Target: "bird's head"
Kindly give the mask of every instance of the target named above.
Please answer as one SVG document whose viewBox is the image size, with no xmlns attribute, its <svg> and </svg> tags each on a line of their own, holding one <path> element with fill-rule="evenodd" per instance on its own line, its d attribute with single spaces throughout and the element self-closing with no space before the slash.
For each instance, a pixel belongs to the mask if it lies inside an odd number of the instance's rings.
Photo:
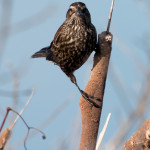
<svg viewBox="0 0 150 150">
<path fill-rule="evenodd" d="M 69 8 L 67 12 L 66 17 L 68 19 L 72 18 L 73 19 L 77 19 L 75 18 L 80 19 L 86 21 L 87 25 L 89 23 L 91 23 L 91 17 L 89 12 L 85 4 L 81 2 L 74 2 L 76 3 L 72 3 Z"/>
</svg>

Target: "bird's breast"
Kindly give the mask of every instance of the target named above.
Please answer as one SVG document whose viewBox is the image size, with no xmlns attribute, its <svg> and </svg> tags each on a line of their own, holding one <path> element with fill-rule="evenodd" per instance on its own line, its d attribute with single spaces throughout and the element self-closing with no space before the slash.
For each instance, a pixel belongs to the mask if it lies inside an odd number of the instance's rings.
<svg viewBox="0 0 150 150">
<path fill-rule="evenodd" d="M 72 72 L 74 71 L 83 65 L 86 60 L 87 60 L 94 48 L 95 43 L 93 43 L 92 34 L 93 36 L 92 30 L 87 28 L 86 26 L 80 25 L 78 25 L 74 26 L 66 28 L 65 33 L 66 34 L 60 34 L 59 40 L 57 42 L 56 47 L 54 42 L 52 49 L 57 65 L 66 73 L 67 72 Z"/>
</svg>

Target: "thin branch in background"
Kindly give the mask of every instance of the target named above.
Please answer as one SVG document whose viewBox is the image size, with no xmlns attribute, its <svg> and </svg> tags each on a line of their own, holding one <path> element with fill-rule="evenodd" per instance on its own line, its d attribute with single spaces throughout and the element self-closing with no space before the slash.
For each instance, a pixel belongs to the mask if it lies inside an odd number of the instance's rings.
<svg viewBox="0 0 150 150">
<path fill-rule="evenodd" d="M 51 5 L 49 5 L 45 7 L 40 11 L 34 15 L 31 16 L 26 19 L 23 20 L 11 26 L 10 31 L 10 35 L 15 35 L 26 31 L 39 25 L 43 23 L 47 20 L 54 15 L 57 9 L 57 6 Z"/>
<path fill-rule="evenodd" d="M 128 97 L 129 96 L 133 96 L 131 97 L 135 98 L 135 95 L 133 95 L 134 92 L 133 91 L 126 83 L 123 79 L 124 78 L 120 76 L 117 72 L 117 71 L 113 65 L 110 65 L 109 69 L 110 69 L 109 71 L 110 81 L 112 85 L 113 89 L 117 96 L 119 101 L 123 107 L 122 107 L 127 115 L 130 110 L 131 112 L 132 107 L 131 103 Z"/>
<path fill-rule="evenodd" d="M 145 33 L 142 38 L 137 42 L 139 42 L 143 45 L 141 46 L 144 46 L 144 49 L 143 49 L 145 53 L 145 54 L 147 57 L 149 61 L 150 57 L 150 50 L 149 52 L 150 48 L 150 37 L 149 33 Z M 142 42 L 141 43 L 141 41 L 142 41 Z"/>
<path fill-rule="evenodd" d="M 10 25 L 12 13 L 13 1 L 14 0 L 3 0 L 2 3 L 2 14 L 0 20 L 1 18 L 0 31 L 0 64 L 1 66 L 2 58 L 2 57 L 6 43 L 9 36 L 9 33 L 11 25 Z"/>
<path fill-rule="evenodd" d="M 28 125 L 22 117 L 21 115 L 24 111 L 28 105 L 32 98 L 34 91 L 34 90 L 33 88 L 31 95 L 28 100 L 24 107 L 23 108 L 20 112 L 21 113 L 16 112 L 16 111 L 9 107 L 8 107 L 4 118 L 0 128 L 0 133 L 2 129 L 4 125 L 4 124 L 6 121 L 6 119 L 8 115 L 9 111 L 11 111 L 17 114 L 18 115 L 16 119 L 10 126 L 10 127 L 5 129 L 2 133 L 0 137 L 0 142 L 0 148 L 4 148 L 5 145 L 8 139 L 9 138 L 13 128 L 19 118 L 21 118 L 28 130 L 26 136 L 24 140 L 24 146 L 26 150 L 27 150 L 26 145 L 26 141 L 27 141 L 30 129 L 33 129 L 39 132 L 43 135 L 42 138 L 45 139 L 46 137 L 44 133 L 40 130 L 36 128 L 32 127 L 29 127 Z M 4 140 L 1 140 L 2 139 L 6 139 L 5 140 L 5 143 Z"/>
<path fill-rule="evenodd" d="M 72 123 L 75 124 L 75 128 L 72 124 L 71 128 L 71 131 L 69 132 L 72 132 L 71 137 L 73 137 L 72 141 L 70 142 L 71 144 L 71 148 L 69 149 L 73 150 L 77 150 L 78 148 L 79 142 L 80 144 L 80 139 L 81 127 L 82 123 L 81 125 L 81 120 L 80 109 L 77 116 L 77 120 L 76 118 L 75 123 Z M 69 141 L 69 136 L 68 139 Z"/>
<path fill-rule="evenodd" d="M 13 63 L 8 62 L 7 65 L 9 69 L 13 79 L 13 95 L 12 108 L 15 110 L 17 110 L 18 102 L 18 97 L 19 83 L 19 77 L 17 71 L 12 64 Z M 15 119 L 14 118 L 12 115 L 10 122 L 11 122 Z"/>
<path fill-rule="evenodd" d="M 19 114 L 15 120 L 10 126 L 9 129 L 12 130 L 12 129 L 16 123 L 19 118 L 22 114 L 30 102 L 33 96 L 35 89 L 33 87 L 32 92 L 27 102 L 24 106 L 22 110 L 21 110 Z"/>
<path fill-rule="evenodd" d="M 7 110 L 2 123 L 0 128 L 0 132 L 1 132 L 4 125 L 6 121 L 8 114 L 10 110 L 8 107 Z"/>
<path fill-rule="evenodd" d="M 145 1 L 137 0 L 139 2 L 136 4 L 140 4 L 138 5 L 141 9 L 143 13 L 144 11 L 144 16 L 146 16 L 148 18 L 147 21 L 150 22 L 149 17 L 150 19 L 150 6 L 149 8 L 150 4 L 149 1 L 147 1 L 143 0 Z"/>
<path fill-rule="evenodd" d="M 28 67 L 24 62 L 20 62 L 20 66 L 18 67 L 14 67 L 12 63 L 9 61 L 7 61 L 6 64 L 7 68 L 9 68 L 9 65 L 13 67 L 11 68 L 14 68 L 14 70 L 18 76 L 19 78 L 24 76 L 27 74 L 29 67 L 28 69 L 29 65 Z M 10 83 L 11 81 L 12 76 L 13 72 L 12 74 L 11 69 L 9 69 L 9 72 L 11 72 L 11 74 L 7 72 L 2 72 L 0 75 L 0 87 L 4 87 L 3 86 Z"/>
<path fill-rule="evenodd" d="M 31 129 L 35 130 L 42 134 L 42 138 L 45 139 L 46 138 L 45 133 L 40 130 L 37 128 L 32 127 L 28 126 L 28 125 L 21 115 L 17 112 L 14 110 L 10 108 L 9 109 L 9 110 L 15 113 L 21 118 L 28 130 L 26 136 L 24 140 L 24 144 L 25 150 L 27 150 L 26 146 L 26 142 L 28 138 L 29 133 Z"/>
<path fill-rule="evenodd" d="M 104 135 L 108 125 L 109 119 L 110 121 L 111 113 L 109 113 L 107 119 L 103 128 L 100 134 L 96 145 L 96 149 L 94 150 L 100 150 L 101 143 L 103 139 Z"/>
<path fill-rule="evenodd" d="M 111 22 L 113 9 L 114 4 L 114 0 L 112 0 L 112 2 L 110 10 L 109 18 L 107 28 L 107 34 L 109 31 Z"/>
<path fill-rule="evenodd" d="M 68 129 L 67 134 L 66 132 L 64 136 L 64 133 L 62 136 L 62 134 L 60 135 L 61 139 L 56 138 L 56 141 L 53 143 L 56 143 L 57 147 L 56 150 L 77 150 L 78 148 L 78 147 L 80 140 L 81 123 L 81 119 L 80 112 L 78 112 L 78 115 L 77 115 L 75 120 L 71 121 L 70 126 Z M 49 145 L 49 149 L 48 147 L 47 150 L 51 149 Z M 59 139 L 59 144 L 58 142 Z"/>
<path fill-rule="evenodd" d="M 72 93 L 70 97 L 72 98 L 69 98 L 57 107 L 50 116 L 46 119 L 44 119 L 46 120 L 42 122 L 37 128 L 42 129 L 49 125 L 64 109 L 69 105 L 71 101 L 74 96 L 72 96 Z M 22 143 L 23 139 L 20 140 L 14 145 L 13 146 L 14 149 L 18 148 Z M 33 138 L 37 133 L 36 132 L 32 132 L 28 138 L 29 139 Z"/>
<path fill-rule="evenodd" d="M 42 138 L 45 139 L 46 137 L 44 133 L 45 132 L 43 132 L 40 130 L 36 128 L 28 126 L 28 125 L 21 115 L 17 112 L 11 108 L 9 107 L 7 107 L 7 111 L 1 126 L 0 129 L 0 133 L 3 127 L 9 112 L 11 111 L 15 113 L 20 117 L 18 118 L 21 118 L 28 130 L 26 135 L 24 139 L 24 146 L 26 150 L 27 150 L 26 146 L 26 142 L 28 138 L 29 133 L 31 129 L 35 130 L 41 133 L 42 134 Z M 12 129 L 15 124 L 17 122 L 13 122 L 15 123 L 11 125 L 13 126 L 10 126 L 10 128 L 6 128 L 2 133 L 0 137 L 0 139 L 4 139 L 5 139 L 5 142 L 3 142 L 3 140 L 2 141 L 3 143 L 0 143 L 0 145 L 3 149 L 10 135 L 12 130 L 9 129 Z M 9 130 L 9 134 L 8 135 L 3 133 L 7 130 L 8 132 Z M 7 135 L 7 138 L 2 136 Z M 28 100 L 28 102 L 27 105 L 29 102 Z M 22 110 L 21 113 L 23 112 Z"/>
<path fill-rule="evenodd" d="M 0 150 L 4 148 L 6 143 L 8 140 L 11 134 L 12 130 L 12 129 L 16 123 L 19 117 L 18 115 L 16 119 L 12 124 L 11 124 L 9 128 L 3 129 L 5 130 L 1 133 L 0 140 Z M 19 115 L 21 115 L 28 105 L 31 100 L 32 97 L 34 92 L 34 90 L 33 88 L 31 95 L 28 100 L 24 107 L 20 112 Z M 2 129 L 6 120 L 7 116 L 8 116 L 9 108 L 7 108 L 7 112 L 6 113 L 3 121 L 0 128 L 0 133 Z"/>
<path fill-rule="evenodd" d="M 43 8 L 41 11 L 34 15 L 17 23 L 13 25 L 11 25 L 11 19 L 13 3 L 13 0 L 3 0 L 2 3 L 3 4 L 2 9 L 1 21 L 0 30 L 0 66 L 1 64 L 3 52 L 8 38 L 11 35 L 17 34 L 23 32 L 32 28 L 42 23 L 47 20 L 53 15 L 57 8 L 56 6 L 49 5 Z"/>
<path fill-rule="evenodd" d="M 127 119 L 123 121 L 122 122 L 119 127 L 119 129 L 115 132 L 115 136 L 113 136 L 113 138 L 108 142 L 107 143 L 105 147 L 106 150 L 108 149 L 115 150 L 121 145 L 122 145 L 123 141 L 128 134 L 131 129 L 133 128 L 137 121 L 139 121 L 143 120 L 143 116 L 144 116 L 146 111 L 148 108 L 149 94 L 150 96 L 149 90 L 150 92 L 150 71 L 147 75 L 146 80 L 147 82 L 146 83 L 144 92 L 140 98 L 138 102 L 138 104 L 136 108 L 137 109 L 135 109 L 129 114 Z"/>
<path fill-rule="evenodd" d="M 12 97 L 13 96 L 13 92 L 11 91 L 4 90 L 0 90 L 0 96 L 3 97 L 1 96 L 6 97 Z M 18 94 L 19 97 L 24 96 L 30 96 L 28 95 L 32 92 L 30 91 L 32 90 L 29 89 L 25 90 L 18 91 L 17 90 Z"/>
<path fill-rule="evenodd" d="M 5 84 L 10 83 L 10 74 L 7 72 L 1 72 L 0 77 L 0 87 L 3 87 L 3 85 L 7 85 Z"/>
<path fill-rule="evenodd" d="M 127 57 L 126 59 L 129 61 L 131 61 L 131 65 L 132 63 L 139 72 L 139 74 L 144 74 L 146 73 L 146 69 L 144 65 L 143 63 L 142 65 L 142 61 L 138 58 L 137 52 L 136 54 L 137 50 L 138 49 L 134 49 L 128 46 L 128 45 L 122 38 L 117 31 L 118 30 L 114 27 L 113 26 L 113 31 L 115 35 L 115 41 L 114 39 L 115 44 L 119 47 L 120 51 L 124 53 Z"/>
</svg>

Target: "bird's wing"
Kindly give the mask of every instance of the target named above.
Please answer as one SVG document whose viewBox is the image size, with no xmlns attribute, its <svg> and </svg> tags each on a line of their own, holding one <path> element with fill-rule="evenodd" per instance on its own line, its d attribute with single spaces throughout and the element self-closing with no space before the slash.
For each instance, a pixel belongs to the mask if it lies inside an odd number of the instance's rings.
<svg viewBox="0 0 150 150">
<path fill-rule="evenodd" d="M 91 26 L 92 31 L 93 29 L 93 39 L 96 44 L 97 42 L 97 32 L 95 27 L 92 23 Z"/>
<path fill-rule="evenodd" d="M 66 45 L 66 42 L 67 44 L 70 39 L 70 34 L 68 32 L 68 28 L 65 22 L 60 26 L 60 27 L 56 33 L 54 37 L 53 41 L 51 45 L 53 47 L 54 46 L 56 51 L 56 49 L 62 50 L 60 49 L 65 46 L 63 45 Z"/>
<path fill-rule="evenodd" d="M 92 50 L 96 51 L 97 47 L 97 32 L 95 27 L 92 23 L 91 26 L 92 27 L 90 27 L 93 32 L 92 31 L 93 35 L 92 33 L 93 45 L 94 43 L 93 47 L 94 49 Z"/>
</svg>

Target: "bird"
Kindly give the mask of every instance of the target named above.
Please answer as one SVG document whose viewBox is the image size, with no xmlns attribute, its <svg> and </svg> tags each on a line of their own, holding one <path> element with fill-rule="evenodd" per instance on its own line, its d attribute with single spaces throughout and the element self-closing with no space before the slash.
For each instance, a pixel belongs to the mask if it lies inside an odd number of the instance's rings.
<svg viewBox="0 0 150 150">
<path fill-rule="evenodd" d="M 97 33 L 95 27 L 91 22 L 91 16 L 89 11 L 84 3 L 80 2 L 75 2 L 70 5 L 70 6 L 66 14 L 66 18 L 65 20 L 56 33 L 53 40 L 49 46 L 47 47 L 42 48 L 42 49 L 31 56 L 33 58 L 45 57 L 47 59 L 46 60 L 50 61 L 59 66 L 64 73 L 70 78 L 71 82 L 75 84 L 78 89 L 83 97 L 91 104 L 98 108 L 100 107 L 91 99 L 94 99 L 100 101 L 100 99 L 87 94 L 87 93 L 80 89 L 80 87 L 78 86 L 76 78 L 73 73 L 83 65 L 87 60 L 93 51 L 96 51 L 97 43 Z"/>
</svg>

